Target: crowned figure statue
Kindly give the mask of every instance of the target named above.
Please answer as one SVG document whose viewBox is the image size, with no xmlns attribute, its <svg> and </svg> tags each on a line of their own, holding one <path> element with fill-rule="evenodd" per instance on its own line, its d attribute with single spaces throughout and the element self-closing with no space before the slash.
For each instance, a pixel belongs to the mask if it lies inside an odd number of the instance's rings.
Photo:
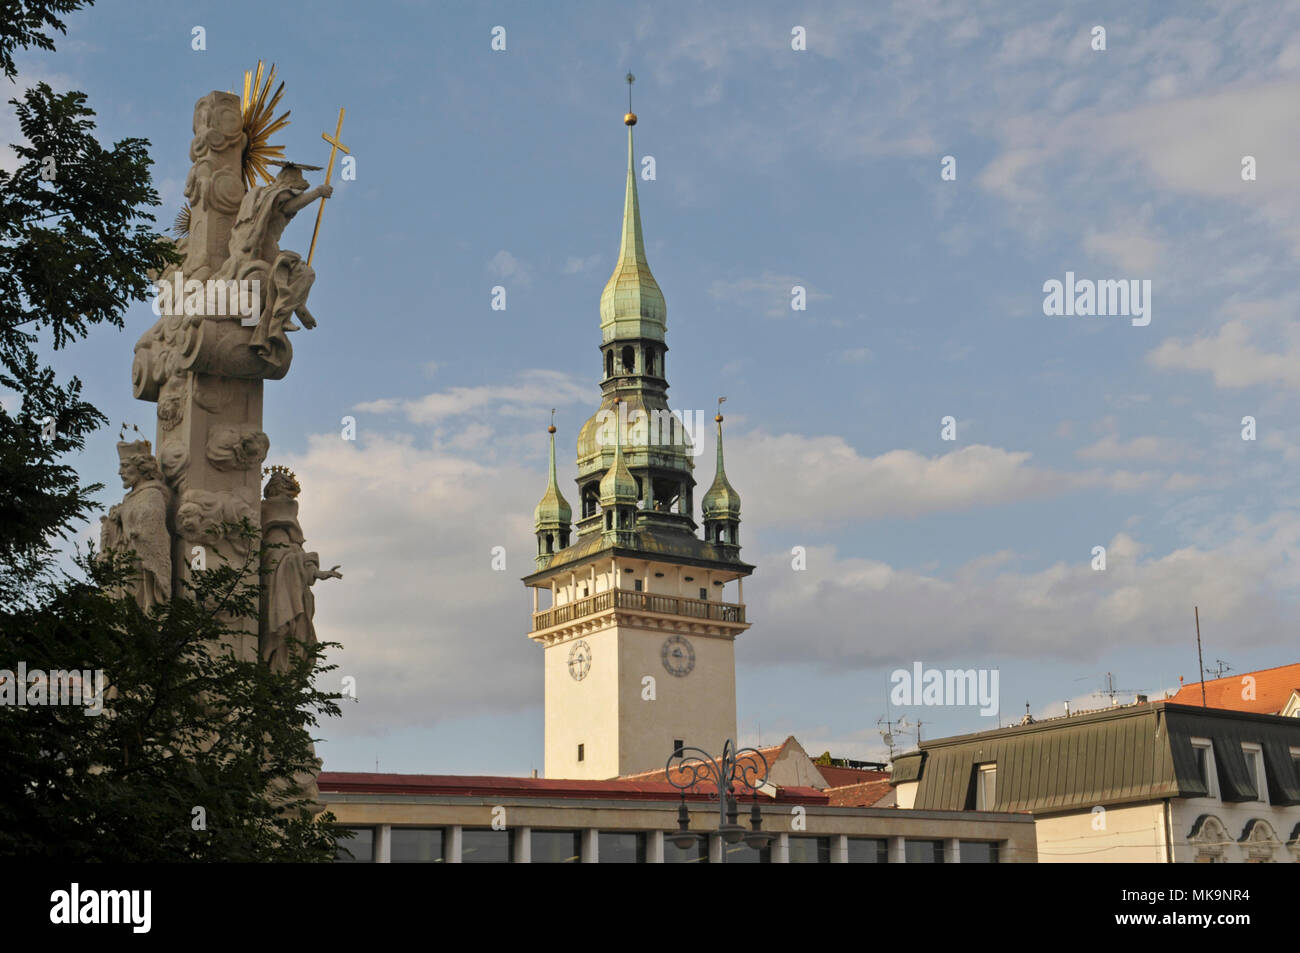
<svg viewBox="0 0 1300 953">
<path fill-rule="evenodd" d="M 298 521 L 298 495 L 301 489 L 294 475 L 285 467 L 276 466 L 267 469 L 269 476 L 261 506 L 264 554 L 262 564 L 262 633 L 261 656 L 273 670 L 283 672 L 288 669 L 294 644 L 311 645 L 317 642 L 313 621 L 315 605 L 312 587 L 317 580 L 342 577 L 338 566 L 322 571 L 318 554 L 304 550 L 304 536 Z"/>
<path fill-rule="evenodd" d="M 172 588 L 171 536 L 167 520 L 172 493 L 165 482 L 148 439 L 133 442 L 119 441 L 116 446 L 120 462 L 119 473 L 127 493 L 121 502 L 112 506 L 107 516 L 101 517 L 101 549 L 133 552 L 135 572 L 128 586 L 144 611 L 170 599 Z"/>
</svg>

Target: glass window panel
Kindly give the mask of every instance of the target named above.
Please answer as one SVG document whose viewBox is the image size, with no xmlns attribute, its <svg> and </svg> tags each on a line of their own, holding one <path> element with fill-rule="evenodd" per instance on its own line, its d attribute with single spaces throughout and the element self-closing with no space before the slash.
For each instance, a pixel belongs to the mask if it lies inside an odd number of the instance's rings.
<svg viewBox="0 0 1300 953">
<path fill-rule="evenodd" d="M 409 828 L 393 827 L 390 833 L 390 858 L 392 863 L 443 863 L 444 831 L 439 828 Z"/>
<path fill-rule="evenodd" d="M 873 839 L 865 838 L 848 838 L 848 863 L 888 863 L 888 843 L 886 838 Z"/>
<path fill-rule="evenodd" d="M 1196 756 L 1197 764 L 1198 777 L 1207 788 L 1207 793 L 1209 788 L 1209 779 L 1208 750 L 1205 746 L 1194 746 L 1194 752 Z"/>
<path fill-rule="evenodd" d="M 735 844 L 722 843 L 726 863 L 771 863 L 771 850 L 770 846 L 759 851 L 749 847 L 742 841 Z"/>
<path fill-rule="evenodd" d="M 353 832 L 355 836 L 348 838 L 340 838 L 336 840 L 336 862 L 342 863 L 363 862 L 373 862 L 374 838 L 375 832 L 373 828 L 344 827 L 338 830 Z"/>
<path fill-rule="evenodd" d="M 999 863 L 999 843 L 993 842 L 960 841 L 960 857 L 961 863 Z"/>
<path fill-rule="evenodd" d="M 664 863 L 709 863 L 708 856 L 707 841 L 701 838 L 697 838 L 696 842 L 691 846 L 685 849 L 678 848 L 671 840 L 671 835 L 666 834 L 664 841 Z"/>
<path fill-rule="evenodd" d="M 461 863 L 509 863 L 511 859 L 511 832 L 486 829 L 465 829 L 462 833 Z"/>
<path fill-rule="evenodd" d="M 905 844 L 905 863 L 944 863 L 944 840 L 918 840 L 906 839 Z"/>
<path fill-rule="evenodd" d="M 531 834 L 531 863 L 579 863 L 581 851 L 581 833 L 577 831 L 532 830 Z"/>
<path fill-rule="evenodd" d="M 609 832 L 603 831 L 599 833 L 598 852 L 599 863 L 645 863 L 646 847 L 646 837 L 645 833 L 627 832 Z"/>
<path fill-rule="evenodd" d="M 983 765 L 979 767 L 976 810 L 985 811 L 990 811 L 994 809 L 996 789 L 996 765 Z"/>
<path fill-rule="evenodd" d="M 823 837 L 800 837 L 792 836 L 788 838 L 790 863 L 830 863 L 830 839 Z"/>
</svg>

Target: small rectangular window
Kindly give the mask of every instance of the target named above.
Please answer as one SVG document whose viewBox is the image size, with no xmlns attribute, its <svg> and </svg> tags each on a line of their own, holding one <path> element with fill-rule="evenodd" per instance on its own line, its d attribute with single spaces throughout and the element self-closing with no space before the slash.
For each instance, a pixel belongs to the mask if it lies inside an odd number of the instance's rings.
<svg viewBox="0 0 1300 953">
<path fill-rule="evenodd" d="M 1268 791 L 1263 759 L 1262 750 L 1258 744 L 1243 743 L 1242 749 L 1246 762 L 1248 773 L 1255 787 L 1256 793 L 1256 801 L 1268 803 Z"/>
<path fill-rule="evenodd" d="M 583 762 L 585 758 L 585 745 L 579 743 L 577 753 L 577 759 L 579 762 Z"/>
<path fill-rule="evenodd" d="M 708 596 L 707 588 L 699 588 L 699 598 L 702 600 L 707 600 Z"/>
<path fill-rule="evenodd" d="M 1217 797 L 1217 789 L 1212 742 L 1208 739 L 1192 738 L 1191 740 L 1195 761 L 1197 776 L 1205 787 L 1207 797 Z"/>
<path fill-rule="evenodd" d="M 643 591 L 643 580 L 637 578 L 634 582 L 634 591 L 639 592 Z"/>
<path fill-rule="evenodd" d="M 685 747 L 683 739 L 674 739 L 673 743 L 673 747 L 674 753 L 679 752 Z"/>
</svg>

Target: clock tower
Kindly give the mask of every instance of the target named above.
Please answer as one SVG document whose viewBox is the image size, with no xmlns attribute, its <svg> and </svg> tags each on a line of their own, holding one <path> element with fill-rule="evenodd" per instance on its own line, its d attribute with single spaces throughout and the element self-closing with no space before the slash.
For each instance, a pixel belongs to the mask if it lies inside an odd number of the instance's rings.
<svg viewBox="0 0 1300 953">
<path fill-rule="evenodd" d="M 577 441 L 577 534 L 571 539 L 572 509 L 557 487 L 554 425 L 550 427 L 549 483 L 536 511 L 536 571 L 522 581 L 533 590 L 532 639 L 543 647 L 545 688 L 545 775 L 552 778 L 599 779 L 662 768 L 677 743 L 715 750 L 736 734 L 734 640 L 747 627 L 742 581 L 755 568 L 739 559 L 740 498 L 723 471 L 722 415 L 716 416 L 716 472 L 701 508 L 702 527 L 695 522 L 694 445 L 681 417 L 668 409 L 666 368 L 666 305 L 646 258 L 636 184 L 632 130 L 638 118 L 629 111 L 627 176 L 619 258 L 600 298 L 601 403 L 581 429 Z"/>
</svg>

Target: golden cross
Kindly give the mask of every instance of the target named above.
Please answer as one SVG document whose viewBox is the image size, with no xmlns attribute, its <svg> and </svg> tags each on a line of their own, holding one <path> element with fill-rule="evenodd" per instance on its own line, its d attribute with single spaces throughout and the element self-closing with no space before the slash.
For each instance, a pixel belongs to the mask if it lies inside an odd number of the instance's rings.
<svg viewBox="0 0 1300 953">
<path fill-rule="evenodd" d="M 336 151 L 341 149 L 345 154 L 350 154 L 350 150 L 341 143 L 340 138 L 345 112 L 341 106 L 334 136 L 330 137 L 328 133 L 322 133 L 322 138 L 331 144 L 331 149 L 326 171 L 325 184 L 329 185 L 331 177 L 333 164 L 336 155 Z M 323 196 L 320 203 L 308 257 L 307 263 L 310 267 L 314 254 L 314 250 L 326 200 Z"/>
</svg>

